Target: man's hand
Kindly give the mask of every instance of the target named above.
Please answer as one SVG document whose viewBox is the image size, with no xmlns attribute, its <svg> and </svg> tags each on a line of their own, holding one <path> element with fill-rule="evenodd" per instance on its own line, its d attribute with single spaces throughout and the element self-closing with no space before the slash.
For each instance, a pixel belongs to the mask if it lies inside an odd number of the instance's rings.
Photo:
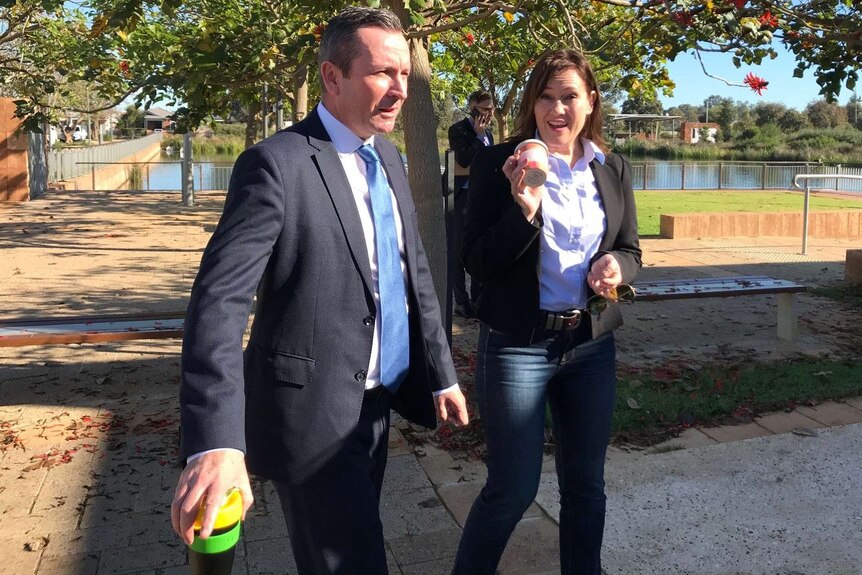
<svg viewBox="0 0 862 575">
<path fill-rule="evenodd" d="M 437 415 L 439 421 L 450 421 L 456 425 L 465 426 L 469 423 L 469 418 L 466 406 L 466 401 L 461 390 L 457 388 L 450 391 L 445 391 L 439 394 L 434 398 Z"/>
<path fill-rule="evenodd" d="M 473 121 L 473 127 L 476 134 L 480 139 L 485 137 L 485 133 L 486 127 L 490 119 L 490 114 L 480 113 Z"/>
<path fill-rule="evenodd" d="M 208 452 L 190 461 L 180 476 L 171 507 L 171 517 L 173 528 L 186 544 L 191 544 L 194 536 L 194 524 L 201 502 L 205 497 L 209 503 L 202 520 L 200 536 L 204 539 L 211 534 L 217 513 L 228 491 L 235 486 L 241 491 L 243 505 L 243 518 L 253 502 L 253 498 L 242 452 L 230 449 Z"/>
<path fill-rule="evenodd" d="M 618 262 L 614 256 L 610 254 L 604 254 L 593 263 L 587 277 L 588 284 L 598 295 L 604 295 L 613 288 L 622 283 L 622 274 L 620 266 Z"/>
</svg>

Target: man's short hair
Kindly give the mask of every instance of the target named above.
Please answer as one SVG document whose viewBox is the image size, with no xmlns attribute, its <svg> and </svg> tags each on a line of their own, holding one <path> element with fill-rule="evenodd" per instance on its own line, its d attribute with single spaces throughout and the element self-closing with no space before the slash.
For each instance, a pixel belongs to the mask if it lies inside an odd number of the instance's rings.
<svg viewBox="0 0 862 575">
<path fill-rule="evenodd" d="M 480 89 L 475 91 L 468 96 L 468 104 L 472 103 L 477 104 L 485 100 L 491 100 L 492 96 L 485 90 Z"/>
<path fill-rule="evenodd" d="M 402 23 L 394 13 L 386 9 L 353 6 L 345 8 L 329 21 L 324 30 L 318 54 L 318 66 L 322 65 L 325 60 L 334 64 L 345 76 L 349 75 L 351 64 L 357 53 L 356 31 L 364 27 L 373 27 L 396 32 L 403 33 Z"/>
</svg>

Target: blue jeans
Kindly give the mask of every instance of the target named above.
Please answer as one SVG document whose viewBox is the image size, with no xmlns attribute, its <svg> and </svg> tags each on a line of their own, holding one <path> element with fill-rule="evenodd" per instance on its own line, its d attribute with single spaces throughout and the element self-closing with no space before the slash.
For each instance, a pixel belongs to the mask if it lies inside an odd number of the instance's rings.
<svg viewBox="0 0 862 575">
<path fill-rule="evenodd" d="M 494 573 L 512 532 L 537 493 L 543 459 L 545 410 L 546 402 L 550 404 L 556 442 L 555 459 L 560 492 L 560 551 L 561 573 L 599 575 L 601 571 L 601 548 L 605 519 L 604 464 L 615 400 L 615 346 L 612 332 L 590 341 L 588 323 L 581 328 L 563 333 L 539 332 L 528 346 L 520 345 L 508 336 L 483 324 L 480 329 L 476 373 L 476 389 L 480 413 L 486 432 L 488 480 L 469 513 L 457 554 L 453 575 L 490 575 Z"/>
</svg>

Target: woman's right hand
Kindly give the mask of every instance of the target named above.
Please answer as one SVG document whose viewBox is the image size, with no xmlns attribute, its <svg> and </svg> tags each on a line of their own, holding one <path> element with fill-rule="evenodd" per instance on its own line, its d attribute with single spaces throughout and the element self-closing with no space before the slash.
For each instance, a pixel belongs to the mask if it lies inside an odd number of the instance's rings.
<svg viewBox="0 0 862 575">
<path fill-rule="evenodd" d="M 521 158 L 520 151 L 506 159 L 504 163 L 502 170 L 504 174 L 510 182 L 510 190 L 515 201 L 522 211 L 526 219 L 532 222 L 538 213 L 544 193 L 544 185 L 535 188 L 527 186 L 524 182 L 525 168 L 527 161 L 526 157 Z"/>
</svg>

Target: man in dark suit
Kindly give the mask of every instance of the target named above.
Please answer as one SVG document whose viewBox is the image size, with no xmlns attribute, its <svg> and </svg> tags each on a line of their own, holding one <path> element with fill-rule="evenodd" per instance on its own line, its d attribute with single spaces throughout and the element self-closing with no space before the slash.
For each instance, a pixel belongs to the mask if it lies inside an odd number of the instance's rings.
<svg viewBox="0 0 862 575">
<path fill-rule="evenodd" d="M 456 162 L 454 184 L 455 188 L 454 215 L 454 229 L 453 256 L 456 260 L 453 283 L 455 306 L 454 314 L 463 317 L 472 317 L 474 305 L 479 293 L 479 282 L 471 277 L 471 286 L 469 296 L 466 289 L 466 277 L 461 253 L 463 242 L 463 231 L 467 202 L 467 189 L 470 169 L 470 165 L 478 151 L 494 143 L 492 134 L 488 128 L 494 112 L 493 102 L 490 94 L 482 90 L 477 90 L 468 97 L 469 116 L 451 126 L 448 131 L 449 148 L 454 152 Z"/>
<path fill-rule="evenodd" d="M 411 56 L 399 21 L 389 10 L 346 8 L 326 26 L 318 56 L 323 92 L 321 104 L 303 121 L 250 148 L 237 160 L 220 222 L 205 252 L 187 311 L 182 363 L 180 458 L 187 463 L 178 483 L 172 508 L 173 527 L 187 543 L 192 540 L 194 516 L 203 498 L 219 501 L 230 487 L 239 487 L 247 510 L 252 501 L 247 471 L 272 479 L 280 498 L 300 574 L 387 573 L 379 500 L 387 452 L 390 406 L 409 420 L 434 428 L 438 417 L 466 425 L 468 418 L 449 351 L 405 173 L 397 149 L 378 135 L 391 131 L 406 95 Z M 258 298 L 248 346 L 243 355 L 242 340 L 256 287 Z M 211 504 L 203 517 L 201 537 L 210 534 L 217 506 Z"/>
</svg>

